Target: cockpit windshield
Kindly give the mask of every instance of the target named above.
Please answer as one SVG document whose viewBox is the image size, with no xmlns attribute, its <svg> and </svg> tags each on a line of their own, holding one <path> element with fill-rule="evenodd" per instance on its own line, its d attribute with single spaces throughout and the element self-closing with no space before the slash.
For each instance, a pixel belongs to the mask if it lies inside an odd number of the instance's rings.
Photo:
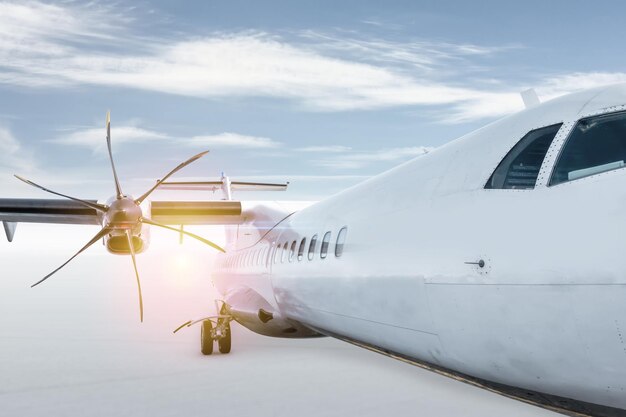
<svg viewBox="0 0 626 417">
<path fill-rule="evenodd" d="M 626 159 L 626 111 L 581 119 L 574 128 L 564 146 L 550 180 L 550 186 L 624 167 Z"/>
</svg>

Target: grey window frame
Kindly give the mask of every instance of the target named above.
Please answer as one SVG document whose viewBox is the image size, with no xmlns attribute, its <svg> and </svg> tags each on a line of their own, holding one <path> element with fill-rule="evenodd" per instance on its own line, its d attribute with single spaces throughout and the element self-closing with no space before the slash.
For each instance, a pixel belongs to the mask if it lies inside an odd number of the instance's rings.
<svg viewBox="0 0 626 417">
<path fill-rule="evenodd" d="M 277 264 L 279 259 L 279 250 L 282 249 L 282 245 L 278 244 L 274 246 L 276 247 L 275 248 L 273 256 L 273 264 Z"/>
<path fill-rule="evenodd" d="M 483 189 L 504 190 L 531 190 L 535 188 L 541 171 L 541 167 L 545 161 L 548 150 L 562 127 L 564 123 L 557 123 L 530 130 L 514 145 L 500 161 L 490 176 Z M 545 150 L 541 162 L 537 168 L 537 174 L 534 178 L 534 182 L 532 186 L 505 186 L 516 160 L 533 146 L 539 139 L 546 134 L 541 132 L 549 132 L 554 131 Z"/>
<path fill-rule="evenodd" d="M 557 157 L 553 165 L 549 180 L 547 184 L 550 187 L 570 183 L 581 179 L 608 172 L 626 168 L 626 165 L 592 173 L 564 181 L 555 183 L 555 177 L 557 173 L 557 169 L 568 146 L 580 124 L 593 119 L 599 119 L 613 117 L 617 116 L 621 114 L 626 118 L 626 110 L 620 110 L 606 113 L 598 114 L 582 117 L 576 121 L 574 125 L 568 134 L 567 138 L 563 142 L 561 146 Z M 592 166 L 587 168 L 593 168 Z M 626 161 L 622 162 L 626 163 Z"/>
<path fill-rule="evenodd" d="M 302 238 L 302 239 L 298 248 L 298 252 L 297 259 L 298 261 L 302 261 L 304 257 L 304 253 L 306 246 L 307 239 L 306 237 Z"/>
<path fill-rule="evenodd" d="M 330 245 L 330 240 L 332 236 L 331 231 L 327 231 L 324 235 L 321 243 L 320 254 L 320 259 L 326 259 Z"/>
<path fill-rule="evenodd" d="M 311 238 L 309 245 L 307 257 L 309 261 L 313 260 L 315 256 L 316 246 L 317 246 L 318 234 L 314 234 Z"/>
<path fill-rule="evenodd" d="M 290 263 L 293 262 L 295 253 L 296 253 L 297 242 L 298 241 L 294 240 L 291 242 L 289 255 L 288 260 Z"/>
<path fill-rule="evenodd" d="M 335 258 L 339 258 L 343 255 L 345 242 L 346 241 L 347 231 L 348 226 L 343 226 L 339 231 L 337 235 L 337 237 L 335 245 Z"/>
</svg>

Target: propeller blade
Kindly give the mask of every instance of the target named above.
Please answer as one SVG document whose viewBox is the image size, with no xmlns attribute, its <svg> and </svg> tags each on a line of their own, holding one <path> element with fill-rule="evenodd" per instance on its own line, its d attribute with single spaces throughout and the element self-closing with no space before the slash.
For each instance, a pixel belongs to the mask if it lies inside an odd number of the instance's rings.
<svg viewBox="0 0 626 417">
<path fill-rule="evenodd" d="M 138 204 L 141 204 L 150 194 L 166 180 L 171 176 L 186 166 L 194 162 L 202 157 L 210 151 L 204 151 L 190 158 L 184 162 L 180 164 L 166 175 L 157 182 L 154 186 L 141 196 L 134 201 Z"/>
<path fill-rule="evenodd" d="M 31 288 L 41 283 L 47 279 L 61 269 L 81 253 L 91 246 L 106 235 L 112 230 L 108 227 L 104 227 L 84 246 L 75 254 L 69 259 L 64 263 L 56 269 L 47 275 L 42 279 L 31 286 Z"/>
<path fill-rule="evenodd" d="M 140 315 L 140 321 L 143 322 L 143 304 L 141 287 L 139 275 L 136 262 L 134 246 L 130 230 L 126 229 L 126 234 L 129 246 L 132 259 L 137 281 L 139 299 Z"/>
<path fill-rule="evenodd" d="M 107 111 L 106 118 L 106 137 L 109 156 L 112 169 L 114 177 L 117 197 L 119 200 L 123 195 L 118 178 L 116 171 L 112 154 L 111 142 L 110 127 L 110 111 Z"/>
<path fill-rule="evenodd" d="M 31 181 L 15 174 L 14 176 L 18 179 L 32 186 L 55 195 L 61 196 L 80 203 L 88 207 L 96 210 L 100 212 L 104 213 L 108 210 L 107 206 L 87 201 L 56 192 L 46 188 Z"/>
<path fill-rule="evenodd" d="M 153 220 L 142 217 L 141 222 L 145 223 L 170 230 L 171 230 L 177 233 L 182 233 L 193 238 L 202 242 L 224 253 L 225 253 L 225 250 L 216 244 L 208 240 L 201 237 L 190 232 L 178 229 L 156 222 Z"/>
</svg>

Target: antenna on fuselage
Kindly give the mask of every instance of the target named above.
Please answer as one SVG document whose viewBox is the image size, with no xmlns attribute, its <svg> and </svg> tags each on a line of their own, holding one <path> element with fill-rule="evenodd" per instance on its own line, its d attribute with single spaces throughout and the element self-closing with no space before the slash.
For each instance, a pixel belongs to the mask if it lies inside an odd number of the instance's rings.
<svg viewBox="0 0 626 417">
<path fill-rule="evenodd" d="M 530 89 L 525 90 L 520 93 L 521 96 L 525 106 L 527 109 L 538 105 L 541 103 L 539 98 L 534 88 L 530 88 Z"/>
</svg>

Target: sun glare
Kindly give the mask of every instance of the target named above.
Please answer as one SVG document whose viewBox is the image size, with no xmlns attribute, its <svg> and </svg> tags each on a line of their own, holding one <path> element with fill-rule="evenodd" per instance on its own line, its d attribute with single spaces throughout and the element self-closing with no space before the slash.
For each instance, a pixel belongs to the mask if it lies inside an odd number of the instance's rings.
<svg viewBox="0 0 626 417">
<path fill-rule="evenodd" d="M 188 272 L 191 266 L 191 262 L 190 259 L 189 254 L 183 251 L 179 251 L 178 253 L 174 254 L 173 259 L 174 257 L 174 265 L 176 270 L 180 272 Z"/>
</svg>

